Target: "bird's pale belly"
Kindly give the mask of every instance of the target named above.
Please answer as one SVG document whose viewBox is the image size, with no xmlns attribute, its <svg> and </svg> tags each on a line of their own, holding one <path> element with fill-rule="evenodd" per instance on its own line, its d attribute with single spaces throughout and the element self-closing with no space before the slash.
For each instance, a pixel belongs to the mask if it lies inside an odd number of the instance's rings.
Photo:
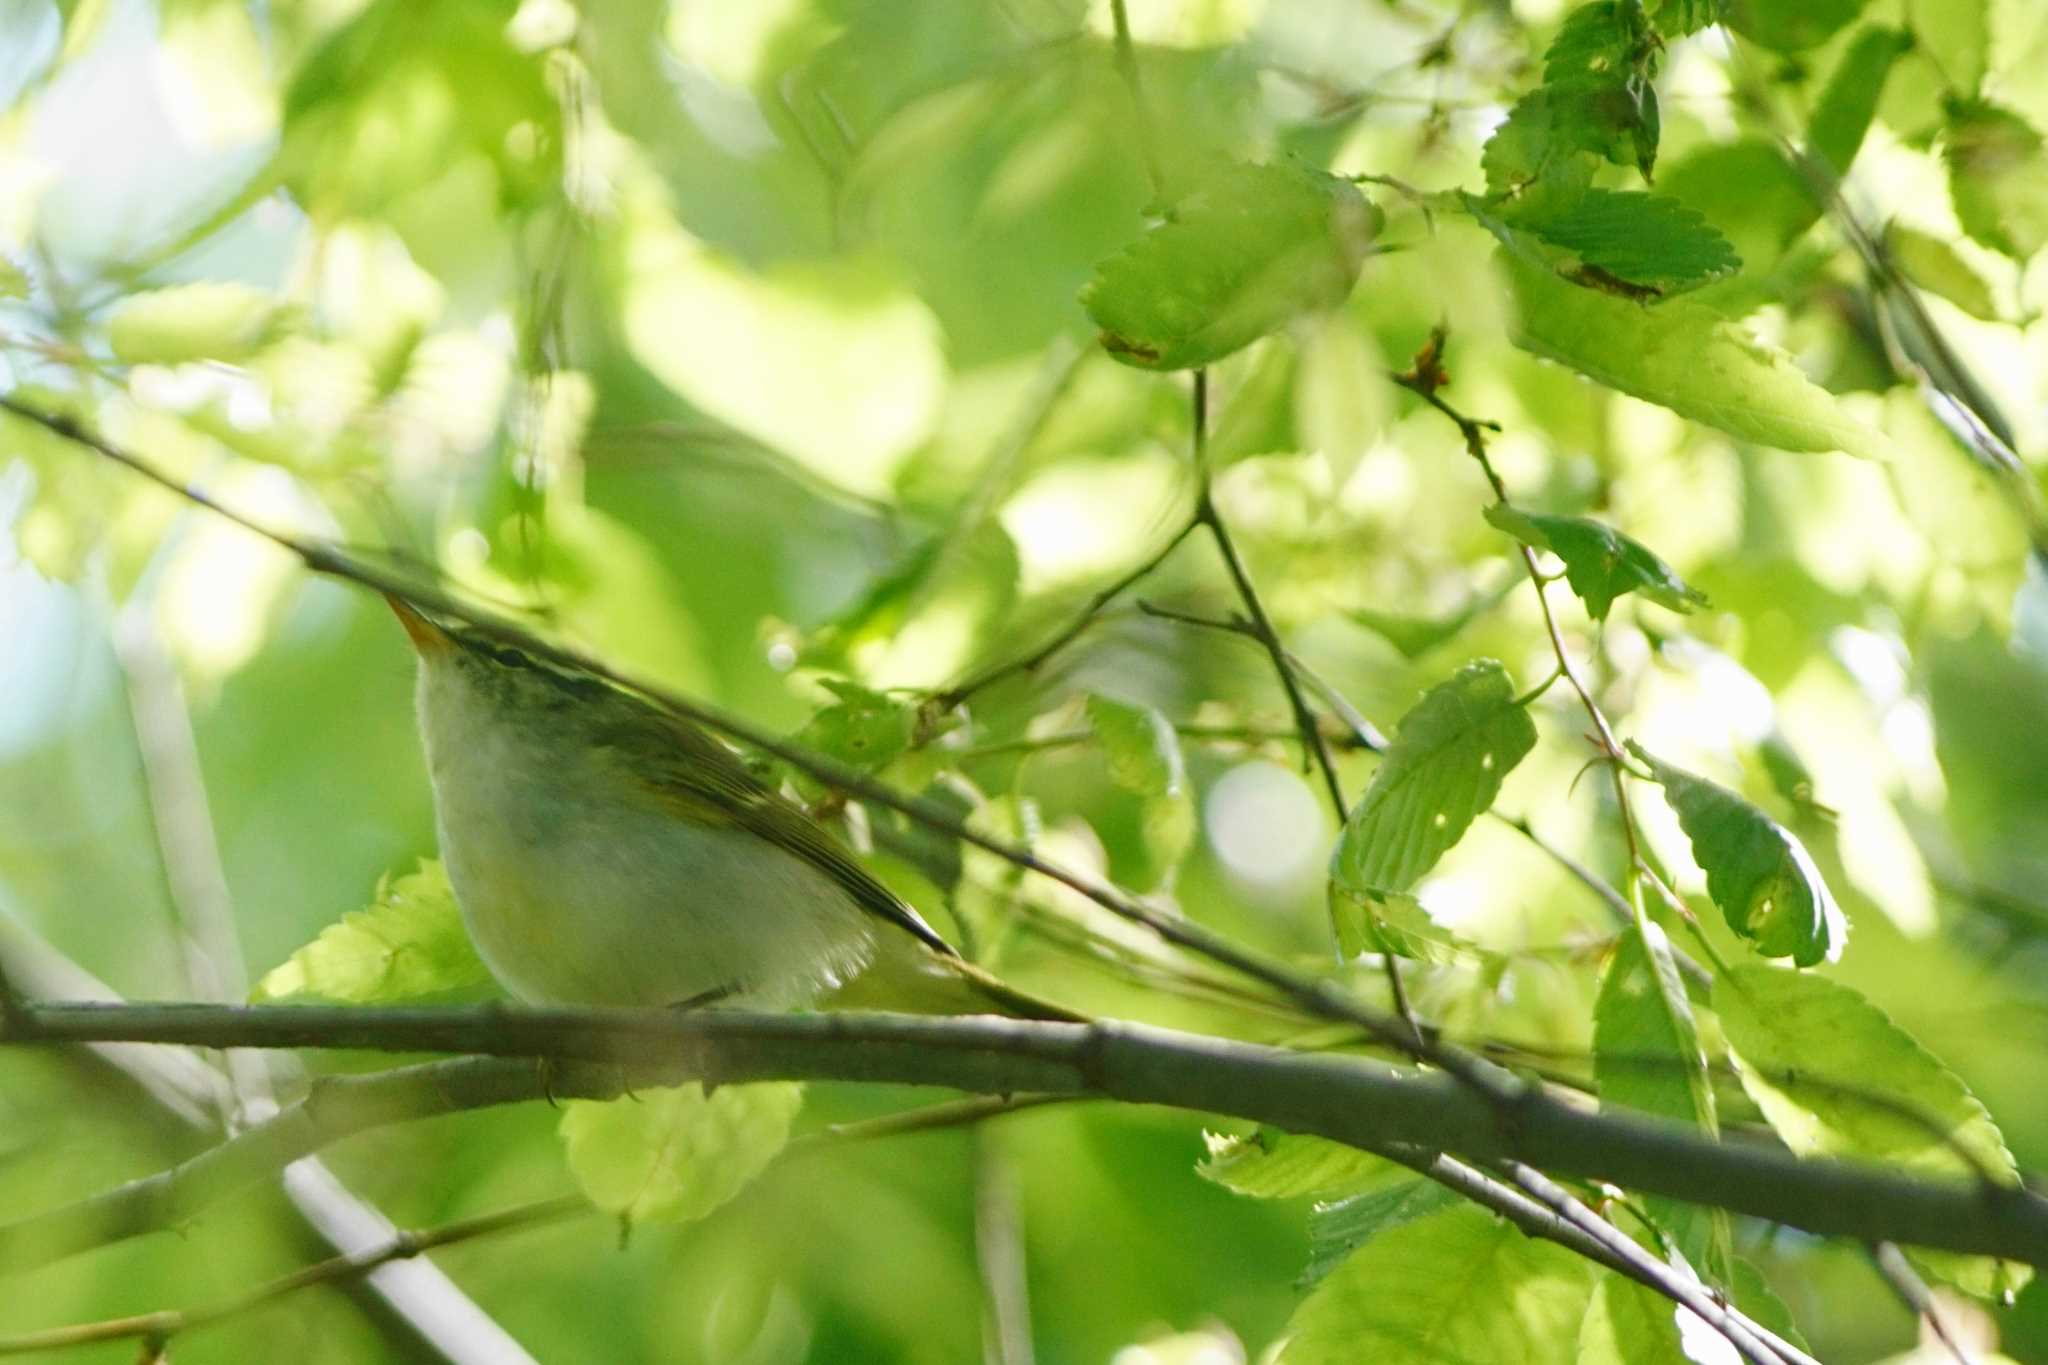
<svg viewBox="0 0 2048 1365">
<path fill-rule="evenodd" d="M 451 792 L 441 791 L 441 851 L 466 923 L 484 961 L 512 995 L 532 1002 L 661 1005 L 736 994 L 763 1004 L 801 1003 L 860 969 L 873 948 L 868 918 L 825 873 L 739 829 L 690 826 L 659 810 L 613 806 L 522 812 L 515 794 L 498 790 L 483 809 L 449 810 Z"/>
</svg>

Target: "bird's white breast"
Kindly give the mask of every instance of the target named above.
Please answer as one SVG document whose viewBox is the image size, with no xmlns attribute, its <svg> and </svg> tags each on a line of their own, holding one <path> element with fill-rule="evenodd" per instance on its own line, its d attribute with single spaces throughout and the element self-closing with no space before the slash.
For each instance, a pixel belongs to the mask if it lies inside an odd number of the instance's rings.
<svg viewBox="0 0 2048 1365">
<path fill-rule="evenodd" d="M 513 995 L 536 1002 L 662 1005 L 735 992 L 764 1003 L 798 1002 L 858 971 L 872 951 L 871 920 L 826 873 L 737 827 L 688 824 L 645 792 L 623 789 L 615 772 L 577 742 L 575 728 L 496 723 L 502 709 L 480 703 L 457 668 L 423 667 L 419 690 L 420 721 L 433 781 L 442 856 L 470 932 L 486 964 Z"/>
</svg>

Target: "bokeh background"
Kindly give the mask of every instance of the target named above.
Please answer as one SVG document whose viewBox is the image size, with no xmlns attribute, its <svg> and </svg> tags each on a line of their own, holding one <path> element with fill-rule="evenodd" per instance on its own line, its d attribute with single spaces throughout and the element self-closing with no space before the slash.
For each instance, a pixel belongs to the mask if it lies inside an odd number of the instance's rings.
<svg viewBox="0 0 2048 1365">
<path fill-rule="evenodd" d="M 12 389 L 71 404 L 111 437 L 261 519 L 447 574 L 610 660 L 790 732 L 832 700 L 819 678 L 931 689 L 1030 646 L 1182 525 L 1192 496 L 1186 381 L 1124 369 L 1099 353 L 1075 297 L 1097 261 L 1140 232 L 1151 197 L 1131 95 L 1112 64 L 1107 6 L 1078 0 L 414 3 L 409 0 L 18 0 L 0 7 L 0 353 Z M 1837 973 L 1970 1080 L 2026 1168 L 2047 1164 L 2048 592 L 2011 502 L 1941 429 L 1887 337 L 1859 261 L 1828 222 L 1784 231 L 1716 155 L 1799 122 L 1860 23 L 1912 26 L 1849 184 L 1855 212 L 1942 248 L 1925 303 L 2039 480 L 2048 434 L 2043 272 L 1962 236 L 1945 185 L 1940 124 L 1959 60 L 2036 125 L 2048 124 L 2048 23 L 2022 0 L 1837 0 L 1815 27 L 1762 47 L 1713 29 L 1666 54 L 1662 178 L 1736 239 L 1748 264 L 1718 305 L 1781 345 L 1898 446 L 1896 465 L 1753 449 L 1517 352 L 1488 237 L 1381 187 L 1382 244 L 1345 311 L 1261 343 L 1217 370 L 1219 497 L 1296 652 L 1383 727 L 1465 658 L 1498 656 L 1526 683 L 1549 671 L 1538 615 L 1451 427 L 1380 380 L 1446 322 L 1459 405 L 1502 422 L 1497 465 L 1531 506 L 1609 516 L 1713 598 L 1690 619 L 1626 601 L 1600 633 L 1567 617 L 1628 734 L 1749 794 L 1806 838 L 1855 926 Z M 181 942 L 180 878 L 232 909 L 231 995 L 434 849 L 403 637 L 380 602 L 13 420 L 0 429 L 0 815 L 0 916 L 136 999 L 208 994 Z M 961 1362 L 983 1352 L 976 1192 L 1009 1191 L 1040 1362 L 1227 1362 L 1263 1351 L 1296 1303 L 1305 1205 L 1246 1201 L 1198 1177 L 1198 1118 L 1090 1106 L 790 1158 L 703 1224 L 621 1231 L 600 1217 L 450 1248 L 437 1261 L 538 1360 Z M 1139 615 L 1124 601 L 1047 667 L 976 699 L 971 728 L 887 774 L 914 786 L 960 771 L 1005 826 L 1307 965 L 1327 955 L 1322 875 L 1335 825 L 1284 743 L 1187 739 L 1197 837 L 1175 867 L 1092 746 L 1035 742 L 1087 726 L 1071 699 L 1099 690 L 1195 725 L 1275 731 L 1287 717 L 1262 658 L 1242 641 Z M 1170 184 L 1220 157 L 1291 158 L 1435 190 L 1478 186 L 1478 146 L 1532 80 L 1559 2 L 1133 0 L 1145 99 Z M 1456 1031 L 1583 1051 L 1607 920 L 1586 891 L 1511 831 L 1482 822 L 1421 890 L 1431 914 L 1497 954 L 1490 969 L 1423 971 L 1422 1000 Z M 0 1210 L 28 1213 L 162 1167 L 202 1140 L 89 1060 L 0 1053 Z M 184 1230 L 79 1256 L 4 1286 L 0 1332 L 207 1300 L 291 1268 L 314 1252 L 274 1190 L 229 1201 Z M 335 1170 L 404 1226 L 431 1224 L 572 1188 L 545 1105 L 415 1123 L 337 1148 Z M 1873 1360 L 1908 1348 L 1914 1330 L 1857 1251 L 1747 1227 L 1742 1236 L 1825 1359 Z M 177 1341 L 177 1361 L 414 1359 L 348 1296 L 322 1289 Z M 1600 871 L 1619 867 L 1612 815 L 1561 691 L 1538 708 L 1545 739 L 1500 802 Z M 1004 969 L 1094 1008 L 1255 1037 L 1286 1023 L 1151 989 L 1026 931 Z M 1213 554 L 1190 541 L 1139 595 L 1214 615 L 1233 605 Z M 881 1113 L 924 1097 L 814 1086 L 804 1125 Z M 1074 923 L 1076 907 L 973 867 L 982 912 L 1022 897 Z M 963 927 L 913 859 L 880 865 L 950 932 Z M 1699 890 L 1673 818 L 1646 795 L 1653 846 Z M 60 1358 L 132 1360 L 124 1344 Z M 1343 759 L 1354 797 L 1371 762 Z"/>
</svg>

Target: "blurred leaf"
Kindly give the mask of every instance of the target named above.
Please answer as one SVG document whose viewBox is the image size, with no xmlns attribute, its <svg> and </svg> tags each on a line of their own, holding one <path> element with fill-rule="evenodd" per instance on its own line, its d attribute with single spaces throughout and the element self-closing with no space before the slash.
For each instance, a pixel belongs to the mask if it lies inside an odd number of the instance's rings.
<svg viewBox="0 0 2048 1365">
<path fill-rule="evenodd" d="M 1652 24 L 1665 39 L 1683 36 L 1720 21 L 1722 0 L 1649 0 L 1645 7 Z"/>
<path fill-rule="evenodd" d="M 1377 1236 L 1459 1204 L 1459 1196 L 1443 1185 L 1418 1176 L 1332 1202 L 1316 1204 L 1309 1217 L 1309 1261 L 1298 1282 L 1300 1288 L 1314 1287 L 1358 1248 Z"/>
<path fill-rule="evenodd" d="M 2048 155 L 2044 155 L 2042 135 L 2018 114 L 1985 101 L 1957 100 L 1948 105 L 1945 152 L 1952 200 L 1963 228 L 1974 240 L 2023 262 L 2048 243 Z"/>
<path fill-rule="evenodd" d="M 1475 816 L 1490 806 L 1505 776 L 1534 746 L 1537 731 L 1524 709 L 1514 704 L 1513 685 L 1505 669 L 1495 660 L 1471 662 L 1426 694 L 1404 717 L 1368 789 L 1349 816 L 1332 860 L 1331 877 L 1346 889 L 1363 894 L 1408 890 L 1462 835 Z"/>
<path fill-rule="evenodd" d="M 877 772 L 908 749 L 916 733 L 916 708 L 888 695 L 847 680 L 824 677 L 819 684 L 840 699 L 816 711 L 796 738 L 796 742 L 864 771 Z"/>
<path fill-rule="evenodd" d="M 1220 168 L 1170 211 L 1165 221 L 1099 265 L 1080 297 L 1111 356 L 1142 369 L 1173 370 L 1204 366 L 1285 325 L 1300 314 L 1334 308 L 1351 292 L 1376 227 L 1374 212 L 1353 183 L 1305 167 L 1238 163 Z"/>
<path fill-rule="evenodd" d="M 700 1219 L 729 1200 L 767 1168 L 788 1142 L 790 1124 L 802 1105 L 803 1086 L 792 1082 L 762 1082 L 718 1087 L 709 1097 L 700 1084 L 650 1091 L 610 1101 L 571 1101 L 565 1104 L 560 1130 L 571 1172 L 593 1204 L 629 1223 L 682 1223 Z"/>
<path fill-rule="evenodd" d="M 206 281 L 128 295 L 114 310 L 108 322 L 109 343 L 117 360 L 127 364 L 157 363 L 168 364 L 200 360 L 239 362 L 261 349 L 276 333 L 282 305 L 273 294 L 246 285 Z"/>
<path fill-rule="evenodd" d="M 1651 309 L 1572 285 L 1509 258 L 1507 264 L 1521 310 L 1516 344 L 1566 365 L 1615 390 L 1656 403 L 1742 439 L 1795 451 L 1841 451 L 1873 458 L 1885 456 L 1885 439 L 1841 408 L 1832 395 L 1807 379 L 1790 356 L 1704 308 L 1679 299 Z"/>
<path fill-rule="evenodd" d="M 497 993 L 496 984 L 472 945 L 441 862 L 426 858 L 415 873 L 381 879 L 368 909 L 347 915 L 258 981 L 250 997 L 254 1003 L 306 1000 L 367 1004 L 479 998 Z"/>
<path fill-rule="evenodd" d="M 1531 1239 L 1508 1222 L 1480 1209 L 1458 1206 L 1398 1227 L 1372 1240 L 1325 1277 L 1295 1312 L 1277 1365 L 1354 1365 L 1359 1361 L 1486 1362 L 1490 1365 L 1568 1365 L 1575 1360 L 1577 1329 L 1590 1301 L 1595 1272 L 1583 1259 L 1555 1244 Z"/>
<path fill-rule="evenodd" d="M 1667 195 L 1590 188 L 1564 204 L 1545 202 L 1522 212 L 1508 206 L 1495 215 L 1481 200 L 1464 197 L 1475 218 L 1524 261 L 1548 268 L 1577 284 L 1634 298 L 1660 297 L 1693 289 L 1738 271 L 1742 263 L 1728 242 L 1698 211 Z"/>
<path fill-rule="evenodd" d="M 1262 454 L 1297 451 L 1303 443 L 1296 431 L 1295 392 L 1299 367 L 1295 346 L 1283 336 L 1278 336 L 1245 353 L 1251 362 L 1234 389 L 1223 398 L 1206 448 L 1212 470 L 1220 470 L 1237 461 Z"/>
<path fill-rule="evenodd" d="M 25 270 L 11 258 L 0 254 L 0 299 L 24 299 L 29 297 L 33 288 L 33 283 Z"/>
<path fill-rule="evenodd" d="M 1112 779 L 1125 789 L 1144 796 L 1160 796 L 1180 793 L 1185 790 L 1186 774 L 1178 736 L 1170 722 L 1156 708 L 1131 704 L 1095 693 L 1087 699 L 1088 719 L 1102 747 Z"/>
<path fill-rule="evenodd" d="M 1866 135 L 1893 63 L 1914 45 L 1910 35 L 1898 29 L 1872 25 L 1857 34 L 1836 65 L 1815 106 L 1807 129 L 1807 151 L 1838 178 L 1847 174 Z"/>
<path fill-rule="evenodd" d="M 1838 959 L 1845 945 L 1849 926 L 1802 843 L 1792 834 L 1734 792 L 1656 759 L 1632 740 L 1628 750 L 1652 769 L 1690 842 L 1694 860 L 1706 874 L 1709 893 L 1731 927 L 1765 957 L 1791 957 L 1800 967 Z"/>
<path fill-rule="evenodd" d="M 1330 468 L 1332 489 L 1343 489 L 1384 427 L 1389 414 L 1391 390 L 1383 362 L 1372 340 L 1349 313 L 1334 311 L 1316 321 L 1304 336 L 1295 394 L 1295 424 L 1304 452 L 1320 452 Z"/>
<path fill-rule="evenodd" d="M 1694 1015 L 1668 941 L 1657 923 L 1644 921 L 1622 933 L 1618 949 L 1602 977 L 1594 1014 L 1594 1075 L 1602 1107 L 1626 1108 L 1690 1124 L 1712 1137 L 1720 1133 L 1714 1095 Z M 1725 1212 L 1658 1196 L 1645 1197 L 1650 1213 L 1704 1278 L 1726 1287 L 1732 1258 L 1729 1220 Z"/>
<path fill-rule="evenodd" d="M 1727 0 L 1726 17 L 1728 25 L 1760 45 L 1781 52 L 1795 52 L 1814 47 L 1856 19 L 1864 7 L 1865 0 Z"/>
<path fill-rule="evenodd" d="M 1347 959 L 1366 952 L 1385 953 L 1441 965 L 1477 960 L 1487 956 L 1478 946 L 1436 923 L 1416 898 L 1404 893 L 1373 894 L 1355 891 L 1333 880 L 1327 887 L 1340 950 Z"/>
<path fill-rule="evenodd" d="M 1405 658 L 1416 659 L 1454 638 L 1480 614 L 1499 604 L 1521 580 L 1510 576 L 1492 591 L 1473 595 L 1460 609 L 1441 617 L 1427 617 L 1388 612 L 1362 607 L 1350 608 L 1347 613 L 1351 618 L 1383 638 Z"/>
<path fill-rule="evenodd" d="M 1683 582 L 1671 567 L 1638 542 L 1593 519 L 1524 513 L 1508 503 L 1489 504 L 1484 514 L 1493 525 L 1529 545 L 1555 553 L 1565 564 L 1568 583 L 1595 621 L 1604 620 L 1615 598 L 1634 591 L 1669 609 L 1686 614 L 1707 602 L 1706 596 Z"/>
<path fill-rule="evenodd" d="M 1205 1131 L 1208 1157 L 1195 1168 L 1200 1176 L 1244 1196 L 1263 1199 L 1306 1197 L 1333 1199 L 1384 1187 L 1409 1175 L 1407 1169 L 1375 1155 L 1325 1139 L 1261 1127 L 1248 1136 L 1232 1136 Z"/>
<path fill-rule="evenodd" d="M 1725 1348 L 1725 1342 L 1710 1326 L 1664 1296 L 1610 1271 L 1602 1272 L 1577 1336 L 1577 1365 L 1692 1365 L 1715 1356 L 1697 1357 L 1686 1349 L 1685 1337 L 1689 1332 L 1703 1334 Z"/>
<path fill-rule="evenodd" d="M 1930 59 L 1944 84 L 1955 95 L 1966 97 L 1976 94 L 1988 70 L 1993 39 L 1993 0 L 1908 0 L 1905 10 L 1916 44 Z"/>
<path fill-rule="evenodd" d="M 1948 240 L 1895 221 L 1886 227 L 1883 242 L 1885 253 L 1912 284 L 1948 300 L 1969 315 L 1994 323 L 2003 319 L 1989 282 L 1966 260 Z"/>
</svg>

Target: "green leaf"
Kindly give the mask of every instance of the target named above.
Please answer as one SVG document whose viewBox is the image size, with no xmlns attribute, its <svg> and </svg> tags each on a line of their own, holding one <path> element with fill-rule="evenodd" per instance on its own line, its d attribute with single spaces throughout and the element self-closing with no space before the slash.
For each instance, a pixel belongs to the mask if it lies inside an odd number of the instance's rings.
<svg viewBox="0 0 2048 1365">
<path fill-rule="evenodd" d="M 1865 0 L 1726 0 L 1728 25 L 1760 45 L 1781 52 L 1797 52 L 1816 46 L 1856 19 L 1864 7 Z"/>
<path fill-rule="evenodd" d="M 1349 295 L 1375 231 L 1375 214 L 1353 183 L 1298 165 L 1236 163 L 1219 169 L 1172 209 L 1165 221 L 1099 265 L 1080 297 L 1111 356 L 1141 369 L 1176 370 L 1209 364 L 1282 327 L 1300 314 L 1333 308 Z"/>
<path fill-rule="evenodd" d="M 1948 300 L 1973 317 L 1992 322 L 2003 320 L 1989 281 L 1948 240 L 1895 221 L 1887 227 L 1883 240 L 1886 253 L 1905 277 L 1916 286 Z"/>
<path fill-rule="evenodd" d="M 169 364 L 201 360 L 236 362 L 253 355 L 273 338 L 283 306 L 273 294 L 246 285 L 224 282 L 202 282 L 131 294 L 113 312 L 108 323 L 108 340 L 116 359 L 128 364 L 156 363 Z"/>
<path fill-rule="evenodd" d="M 1433 689 L 1404 716 L 1369 788 L 1350 814 L 1333 857 L 1331 875 L 1344 889 L 1362 894 L 1407 891 L 1459 839 L 1476 815 L 1491 805 L 1507 773 L 1529 752 L 1536 740 L 1535 724 L 1515 701 L 1508 671 L 1496 661 L 1479 659 Z"/>
<path fill-rule="evenodd" d="M 1324 1278 L 1295 1311 L 1278 1365 L 1353 1365 L 1366 1361 L 1453 1365 L 1570 1365 L 1575 1360 L 1579 1326 L 1590 1300 L 1594 1277 L 1588 1263 L 1558 1245 L 1529 1238 L 1509 1223 L 1476 1208 L 1458 1206 L 1375 1237 Z"/>
<path fill-rule="evenodd" d="M 1759 137 L 1701 146 L 1673 164 L 1660 179 L 1660 190 L 1699 212 L 1723 234 L 1753 273 L 1776 262 L 1788 246 L 1819 219 L 1821 207 L 1810 184 L 1774 144 Z"/>
<path fill-rule="evenodd" d="M 1547 266 L 1576 283 L 1633 297 L 1668 295 L 1695 288 L 1736 272 L 1743 264 L 1731 245 L 1700 213 L 1668 195 L 1591 188 L 1563 205 L 1545 201 L 1524 211 L 1505 210 L 1498 216 L 1485 212 L 1478 201 L 1467 199 L 1477 219 L 1519 256 Z M 1527 243 L 1526 236 L 1534 236 L 1547 251 Z"/>
<path fill-rule="evenodd" d="M 1707 308 L 1679 299 L 1651 309 L 1570 284 L 1508 256 L 1505 261 L 1521 312 L 1514 341 L 1525 349 L 1566 365 L 1611 388 L 1666 407 L 1742 439 L 1794 451 L 1831 451 L 1882 458 L 1887 450 L 1883 437 L 1844 411 L 1830 393 L 1809 381 L 1787 353 L 1764 343 Z"/>
<path fill-rule="evenodd" d="M 422 859 L 417 871 L 395 879 L 383 878 L 368 909 L 347 915 L 260 979 L 250 997 L 255 1004 L 304 999 L 365 1004 L 486 997 L 497 993 L 496 984 L 473 947 L 441 862 Z"/>
<path fill-rule="evenodd" d="M 1594 1076 L 1602 1106 L 1626 1108 L 1691 1124 L 1709 1135 L 1718 1135 L 1719 1125 L 1707 1062 L 1689 1000 L 1667 940 L 1658 924 L 1647 921 L 1626 931 L 1602 979 L 1594 1015 Z M 1716 1284 L 1727 1285 L 1731 1259 L 1730 1225 L 1724 1212 L 1651 1195 L 1646 1200 L 1650 1213 L 1700 1274 Z"/>
<path fill-rule="evenodd" d="M 1800 1155 L 1863 1159 L 1937 1176 L 2017 1179 L 2015 1163 L 1990 1115 L 1965 1083 L 1873 1004 L 1850 987 L 1817 975 L 1758 965 L 1734 967 L 1716 996 L 1716 1009 L 1744 1087 L 1788 1146 Z"/>
<path fill-rule="evenodd" d="M 1376 1155 L 1318 1137 L 1289 1133 L 1263 1126 L 1247 1136 L 1204 1132 L 1208 1155 L 1197 1167 L 1197 1174 L 1242 1196 L 1266 1199 L 1305 1197 L 1336 1199 L 1383 1187 L 1408 1175 L 1407 1169 Z"/>
<path fill-rule="evenodd" d="M 610 1101 L 571 1101 L 565 1105 L 560 1130 L 570 1170 L 592 1204 L 630 1223 L 681 1223 L 701 1218 L 732 1198 L 766 1168 L 787 1143 L 790 1125 L 802 1104 L 802 1085 L 791 1082 L 765 1082 L 720 1087 L 708 1097 L 700 1083 L 646 1092 Z"/>
<path fill-rule="evenodd" d="M 1347 959 L 1366 952 L 1385 953 L 1441 965 L 1484 958 L 1486 954 L 1478 946 L 1436 923 L 1415 897 L 1402 893 L 1377 894 L 1355 891 L 1333 880 L 1327 887 L 1340 950 Z"/>
<path fill-rule="evenodd" d="M 869 772 L 878 770 L 908 750 L 916 731 L 916 709 L 893 697 L 845 679 L 821 679 L 821 685 L 841 700 L 817 710 L 796 737 L 798 743 Z"/>
<path fill-rule="evenodd" d="M 1695 1357 L 1686 1351 L 1685 1336 L 1690 1332 L 1721 1340 L 1712 1328 L 1665 1297 L 1609 1270 L 1601 1273 L 1578 1333 L 1577 1365 L 1696 1365 Z"/>
<path fill-rule="evenodd" d="M 1639 0 L 1594 0 L 1568 15 L 1545 54 L 1544 89 L 1569 112 L 1558 124 L 1565 135 L 1615 164 L 1634 166 L 1648 179 L 1653 167 L 1660 135 L 1660 117 L 1653 85 L 1659 45 L 1647 27 Z"/>
<path fill-rule="evenodd" d="M 1722 0 L 1648 0 L 1645 9 L 1654 27 L 1667 39 L 1686 35 L 1720 21 Z"/>
<path fill-rule="evenodd" d="M 1705 595 L 1687 585 L 1666 563 L 1639 542 L 1593 519 L 1527 513 L 1501 502 L 1485 508 L 1487 521 L 1527 544 L 1554 552 L 1565 564 L 1568 583 L 1594 620 L 1604 620 L 1615 598 L 1632 591 L 1674 611 L 1688 613 L 1707 602 Z"/>
<path fill-rule="evenodd" d="M 1833 71 L 1814 108 L 1807 130 L 1807 151 L 1837 177 L 1847 174 L 1870 126 L 1893 62 L 1913 47 L 1911 36 L 1897 29 L 1873 25 L 1857 34 Z"/>
<path fill-rule="evenodd" d="M 1298 1288 L 1313 1287 L 1363 1244 L 1378 1236 L 1456 1205 L 1460 1197 L 1434 1180 L 1418 1177 L 1314 1207 L 1308 1219 L 1309 1261 L 1298 1282 Z"/>
<path fill-rule="evenodd" d="M 1295 391 L 1295 424 L 1304 452 L 1321 453 L 1329 467 L 1333 489 L 1344 487 L 1384 427 L 1389 413 L 1391 387 L 1385 377 L 1386 368 L 1371 338 L 1349 313 L 1338 311 L 1324 316 L 1302 339 L 1302 351 Z"/>
<path fill-rule="evenodd" d="M 2041 134 L 2017 114 L 1985 101 L 1952 101 L 1947 110 L 1945 158 L 1948 166 L 1951 196 L 1962 227 L 1974 240 L 2023 262 L 2048 242 L 2048 159 Z"/>
<path fill-rule="evenodd" d="M 0 299 L 27 299 L 32 292 L 33 283 L 26 271 L 7 255 L 0 255 Z"/>
<path fill-rule="evenodd" d="M 1270 340 L 1242 357 L 1246 367 L 1232 389 L 1219 395 L 1220 403 L 1207 451 L 1212 469 L 1220 469 L 1241 460 L 1262 454 L 1297 451 L 1301 443 L 1296 433 L 1294 393 L 1298 368 L 1297 350 L 1284 336 Z M 1212 373 L 1211 384 L 1214 389 L 1219 377 Z"/>
<path fill-rule="evenodd" d="M 1656 759 L 1632 740 L 1628 750 L 1652 769 L 1690 842 L 1695 861 L 1706 874 L 1709 893 L 1732 929 L 1766 957 L 1790 956 L 1801 967 L 1838 959 L 1846 943 L 1848 924 L 1805 848 L 1794 835 L 1734 792 Z"/>
<path fill-rule="evenodd" d="M 1994 0 L 1906 0 L 1905 13 L 1917 46 L 1932 64 L 1946 88 L 1965 97 L 1979 91 L 1991 64 Z"/>
<path fill-rule="evenodd" d="M 1185 764 L 1176 731 L 1162 713 L 1155 708 L 1127 703 L 1097 693 L 1088 697 L 1086 707 L 1091 727 L 1099 740 L 1112 778 L 1122 788 L 1144 796 L 1160 796 L 1184 792 L 1186 784 Z"/>
<path fill-rule="evenodd" d="M 1349 609 L 1346 614 L 1384 639 L 1405 658 L 1416 659 L 1452 639 L 1480 614 L 1499 604 L 1520 581 L 1519 575 L 1506 578 L 1492 590 L 1474 595 L 1455 611 L 1441 617 L 1426 617 L 1359 607 Z"/>
</svg>

